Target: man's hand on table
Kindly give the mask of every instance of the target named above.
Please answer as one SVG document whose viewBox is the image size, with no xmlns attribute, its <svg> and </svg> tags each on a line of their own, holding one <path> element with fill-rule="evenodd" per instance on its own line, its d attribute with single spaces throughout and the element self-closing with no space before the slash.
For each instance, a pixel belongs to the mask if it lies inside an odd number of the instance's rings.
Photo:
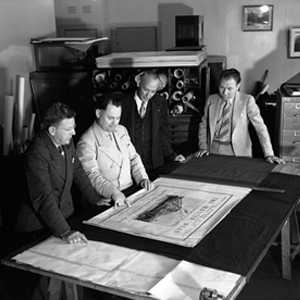
<svg viewBox="0 0 300 300">
<path fill-rule="evenodd" d="M 194 157 L 198 158 L 204 156 L 204 155 L 208 156 L 209 154 L 208 150 L 198 150 L 198 151 L 194 153 Z"/>
<path fill-rule="evenodd" d="M 88 243 L 88 241 L 84 234 L 80 233 L 79 231 L 69 230 L 69 231 L 62 235 L 61 234 L 61 238 L 64 242 L 65 241 L 70 244 L 74 244 L 76 243 L 83 242 Z"/>
<path fill-rule="evenodd" d="M 120 191 L 116 192 L 112 195 L 112 198 L 114 202 L 114 207 L 117 208 L 126 204 L 129 208 L 130 206 L 130 204 L 127 199 L 125 195 Z"/>
<path fill-rule="evenodd" d="M 143 188 L 147 191 L 153 190 L 155 186 L 154 185 L 149 179 L 144 179 L 140 181 L 140 186 Z"/>
<path fill-rule="evenodd" d="M 270 163 L 285 164 L 285 161 L 284 160 L 279 158 L 275 156 L 267 156 L 265 159 L 266 161 Z"/>
</svg>

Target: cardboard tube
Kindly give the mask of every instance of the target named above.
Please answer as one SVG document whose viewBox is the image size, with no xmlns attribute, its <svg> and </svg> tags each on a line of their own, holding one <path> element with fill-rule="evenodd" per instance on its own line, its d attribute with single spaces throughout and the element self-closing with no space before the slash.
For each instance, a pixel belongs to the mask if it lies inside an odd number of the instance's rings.
<svg viewBox="0 0 300 300">
<path fill-rule="evenodd" d="M 16 109 L 17 109 L 16 118 L 16 131 L 15 142 L 20 143 L 21 143 L 22 139 L 22 131 L 24 119 L 24 98 L 25 82 L 25 78 L 21 76 L 20 77 L 18 74 L 16 84 L 17 82 L 17 91 L 16 95 L 17 99 L 16 104 L 17 104 Z"/>
<path fill-rule="evenodd" d="M 180 101 L 182 96 L 182 91 L 178 90 L 176 91 L 172 94 L 172 99 L 176 101 Z"/>
<path fill-rule="evenodd" d="M 179 80 L 176 84 L 176 88 L 178 89 L 182 89 L 184 86 L 184 82 L 181 80 Z"/>
<path fill-rule="evenodd" d="M 14 104 L 14 98 L 13 96 L 5 95 L 4 100 L 4 122 L 3 143 L 3 155 L 7 155 L 12 151 L 13 147 L 13 135 L 12 128 L 13 124 Z"/>
<path fill-rule="evenodd" d="M 184 70 L 179 68 L 177 69 L 175 69 L 174 72 L 174 77 L 178 79 L 184 76 Z"/>
</svg>

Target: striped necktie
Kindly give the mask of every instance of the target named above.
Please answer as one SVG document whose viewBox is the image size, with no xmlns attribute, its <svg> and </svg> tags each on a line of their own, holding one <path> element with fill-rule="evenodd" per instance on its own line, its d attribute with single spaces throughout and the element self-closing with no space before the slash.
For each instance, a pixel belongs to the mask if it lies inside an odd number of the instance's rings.
<svg viewBox="0 0 300 300">
<path fill-rule="evenodd" d="M 139 112 L 141 118 L 143 119 L 146 113 L 146 103 L 147 102 L 143 101 L 142 102 Z"/>
<path fill-rule="evenodd" d="M 219 138 L 221 139 L 225 137 L 229 134 L 230 126 L 230 117 L 231 105 L 229 101 L 226 101 L 225 106 L 224 104 L 223 111 L 222 124 L 220 129 Z"/>
</svg>

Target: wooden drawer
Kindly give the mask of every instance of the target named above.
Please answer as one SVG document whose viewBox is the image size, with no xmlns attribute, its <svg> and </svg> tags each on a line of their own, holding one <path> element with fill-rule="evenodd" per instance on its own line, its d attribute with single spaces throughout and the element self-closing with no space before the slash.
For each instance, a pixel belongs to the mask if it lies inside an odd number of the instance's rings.
<svg viewBox="0 0 300 300">
<path fill-rule="evenodd" d="M 283 108 L 283 129 L 299 129 L 300 131 L 300 102 L 285 102 Z"/>
</svg>

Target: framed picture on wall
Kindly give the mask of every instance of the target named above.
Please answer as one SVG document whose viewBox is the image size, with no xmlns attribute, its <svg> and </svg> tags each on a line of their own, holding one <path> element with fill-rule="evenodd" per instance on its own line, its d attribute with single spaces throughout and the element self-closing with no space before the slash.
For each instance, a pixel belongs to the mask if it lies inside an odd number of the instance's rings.
<svg viewBox="0 0 300 300">
<path fill-rule="evenodd" d="M 289 27 L 289 36 L 288 41 L 289 39 L 288 48 L 288 53 L 290 58 L 295 58 L 300 57 L 300 27 Z"/>
<path fill-rule="evenodd" d="M 273 5 L 250 5 L 248 6 L 243 6 L 242 28 L 243 31 L 272 31 L 273 25 Z"/>
</svg>

